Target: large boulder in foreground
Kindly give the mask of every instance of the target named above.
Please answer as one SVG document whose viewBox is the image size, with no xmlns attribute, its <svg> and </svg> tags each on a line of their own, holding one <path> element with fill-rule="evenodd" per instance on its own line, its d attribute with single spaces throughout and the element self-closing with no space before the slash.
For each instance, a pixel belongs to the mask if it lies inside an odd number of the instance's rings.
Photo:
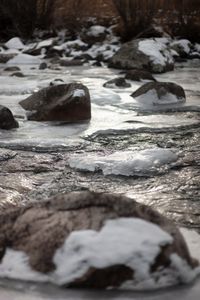
<svg viewBox="0 0 200 300">
<path fill-rule="evenodd" d="M 30 204 L 23 207 L 14 208 L 6 207 L 0 214 L 0 277 L 15 278 L 24 280 L 43 281 L 49 281 L 61 285 L 73 287 L 84 287 L 97 288 L 114 287 L 133 288 L 142 285 L 142 289 L 153 287 L 158 287 L 188 282 L 196 277 L 197 267 L 197 262 L 191 258 L 184 240 L 178 229 L 167 219 L 147 206 L 143 205 L 121 195 L 89 192 L 75 192 L 59 195 L 49 200 L 43 202 Z"/>
<path fill-rule="evenodd" d="M 130 95 L 133 97 L 140 103 L 152 106 L 161 105 L 168 105 L 181 104 L 185 102 L 186 100 L 186 96 L 183 88 L 180 86 L 174 83 L 170 82 L 150 82 L 145 84 L 138 89 L 133 93 Z"/>
<path fill-rule="evenodd" d="M 5 129 L 9 130 L 10 129 L 17 128 L 19 127 L 18 123 L 15 119 L 12 113 L 7 107 L 0 105 L 0 129 Z"/>
<path fill-rule="evenodd" d="M 69 84 L 63 84 L 55 86 L 51 86 L 43 89 L 35 93 L 26 99 L 21 101 L 20 104 L 25 110 L 29 111 L 27 117 L 29 120 L 42 121 L 53 121 L 76 122 L 88 120 L 91 118 L 91 108 L 90 97 L 89 92 L 87 87 L 79 83 L 71 83 Z"/>
<path fill-rule="evenodd" d="M 119 51 L 111 58 L 109 66 L 114 68 L 123 69 L 145 69 L 151 72 L 156 73 L 161 73 L 173 70 L 174 66 L 174 60 L 168 47 L 167 40 L 158 38 L 156 39 L 139 39 L 133 40 L 127 43 L 123 44 Z"/>
</svg>

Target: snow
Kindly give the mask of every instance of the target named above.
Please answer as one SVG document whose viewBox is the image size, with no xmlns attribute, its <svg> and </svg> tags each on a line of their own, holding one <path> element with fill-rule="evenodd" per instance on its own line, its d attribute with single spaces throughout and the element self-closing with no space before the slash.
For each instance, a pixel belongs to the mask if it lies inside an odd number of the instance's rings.
<svg viewBox="0 0 200 300">
<path fill-rule="evenodd" d="M 78 89 L 74 91 L 73 96 L 74 97 L 78 97 L 78 98 L 86 96 L 85 95 L 85 91 L 81 89 Z"/>
<path fill-rule="evenodd" d="M 185 39 L 180 39 L 182 40 L 178 40 L 171 43 L 170 47 L 173 47 L 171 48 L 175 47 L 175 49 L 178 48 L 183 51 L 187 54 L 189 54 L 191 50 L 191 43 L 190 41 Z"/>
<path fill-rule="evenodd" d="M 178 158 L 176 153 L 168 149 L 155 148 L 153 149 L 149 149 L 137 151 L 132 151 L 116 152 L 110 155 L 104 156 L 90 155 L 86 155 L 82 156 L 80 155 L 72 156 L 69 160 L 69 164 L 71 168 L 74 168 L 79 170 L 95 172 L 101 169 L 104 175 L 112 175 L 134 176 L 134 175 L 145 176 L 149 173 L 156 170 L 160 166 L 174 162 Z"/>
<path fill-rule="evenodd" d="M 102 34 L 105 33 L 106 29 L 104 26 L 98 25 L 94 25 L 90 27 L 87 32 L 87 35 L 97 37 Z"/>
<path fill-rule="evenodd" d="M 180 228 L 180 230 L 188 246 L 190 252 L 192 256 L 193 257 L 199 260 L 200 263 L 200 250 L 199 252 L 200 246 L 200 235 L 195 231 L 190 229 L 184 228 Z"/>
<path fill-rule="evenodd" d="M 155 64 L 161 64 L 159 65 L 165 66 L 166 63 L 173 63 L 174 61 L 172 56 L 170 52 L 166 43 L 168 40 L 169 39 L 163 38 L 159 39 L 159 38 L 155 39 L 150 39 L 144 40 L 139 42 L 139 46 L 138 49 L 146 55 L 149 56 L 151 61 Z"/>
<path fill-rule="evenodd" d="M 162 246 L 170 245 L 173 241 L 173 237 L 163 230 L 157 225 L 138 218 L 119 218 L 112 220 L 107 220 L 99 232 L 92 230 L 81 230 L 72 232 L 66 239 L 63 245 L 55 251 L 53 259 L 55 266 L 55 271 L 47 274 L 43 274 L 33 270 L 29 264 L 29 258 L 25 253 L 8 248 L 0 264 L 0 277 L 41 282 L 51 282 L 58 285 L 67 284 L 83 276 L 91 268 L 95 268 L 100 269 L 117 265 L 123 265 L 128 267 L 134 271 L 134 278 L 122 284 L 121 288 L 126 289 L 144 289 L 164 287 L 180 283 L 187 283 L 192 281 L 199 273 L 199 268 L 192 270 L 184 260 L 174 253 L 170 257 L 171 263 L 169 267 L 160 270 L 154 273 L 150 272 L 152 265 L 159 254 Z"/>
<path fill-rule="evenodd" d="M 200 53 L 200 44 L 196 43 L 195 46 L 195 50 Z"/>
<path fill-rule="evenodd" d="M 41 62 L 41 61 L 38 57 L 26 54 L 23 54 L 21 53 L 17 55 L 13 58 L 11 59 L 6 63 L 9 65 L 16 65 L 33 64 L 40 64 Z"/>
<path fill-rule="evenodd" d="M 41 49 L 46 47 L 50 47 L 53 43 L 53 39 L 46 39 L 48 40 L 44 40 L 38 43 L 36 47 L 36 49 Z"/>
<path fill-rule="evenodd" d="M 20 39 L 21 38 L 15 37 L 11 39 L 6 43 L 5 42 L 5 46 L 11 49 L 17 49 L 19 50 L 24 48 L 25 46 Z"/>
<path fill-rule="evenodd" d="M 185 98 L 179 98 L 175 95 L 171 93 L 167 93 L 159 98 L 156 90 L 155 89 L 151 89 L 153 90 L 150 90 L 146 93 L 134 98 L 139 102 L 139 103 L 148 106 L 146 107 L 151 107 L 157 105 L 166 105 L 181 104 L 185 102 L 186 101 Z"/>
</svg>

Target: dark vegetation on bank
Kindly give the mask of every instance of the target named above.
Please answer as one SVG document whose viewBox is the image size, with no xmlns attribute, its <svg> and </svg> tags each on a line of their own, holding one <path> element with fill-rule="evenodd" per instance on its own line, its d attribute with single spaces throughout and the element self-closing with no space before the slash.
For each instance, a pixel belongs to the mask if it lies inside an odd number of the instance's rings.
<svg viewBox="0 0 200 300">
<path fill-rule="evenodd" d="M 43 0 L 17 0 L 0 0 L 0 39 L 4 40 L 14 36 L 19 36 L 26 39 L 31 38 L 33 33 L 36 28 L 51 31 L 51 33 L 59 27 L 67 28 L 71 31 L 79 31 L 81 27 L 92 26 L 91 22 L 96 23 L 105 23 L 101 25 L 115 24 L 118 28 L 118 31 L 125 40 L 129 40 L 134 37 L 146 37 L 159 36 L 159 30 L 156 30 L 161 26 L 170 35 L 188 39 L 194 42 L 200 41 L 200 13 L 199 0 L 156 0 L 152 1 L 146 0 L 98 0 L 94 2 L 90 0 L 80 1 Z M 93 5 L 96 12 L 88 19 L 86 9 L 93 13 Z M 104 10 L 109 11 L 106 17 Z M 60 16 L 59 11 L 63 11 Z"/>
</svg>

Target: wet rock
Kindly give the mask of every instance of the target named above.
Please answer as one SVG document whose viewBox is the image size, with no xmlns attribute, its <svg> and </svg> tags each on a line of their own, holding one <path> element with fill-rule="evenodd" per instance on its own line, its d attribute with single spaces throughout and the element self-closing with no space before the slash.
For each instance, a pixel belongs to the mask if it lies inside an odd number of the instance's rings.
<svg viewBox="0 0 200 300">
<path fill-rule="evenodd" d="M 180 232 L 173 223 L 149 207 L 121 195 L 89 192 L 77 192 L 75 193 L 63 194 L 46 201 L 13 208 L 9 207 L 0 212 L 0 272 L 1 276 L 20 278 L 27 281 L 27 275 L 30 280 L 44 280 L 67 286 L 96 288 L 117 287 L 128 281 L 131 288 L 139 281 L 150 280 L 159 282 L 166 273 L 170 280 L 170 284 L 185 282 L 198 264 L 190 255 L 185 242 Z M 21 268 L 26 270 L 23 275 L 15 270 L 15 259 L 18 259 Z M 111 250 L 117 246 L 117 252 Z M 9 265 L 5 264 L 9 258 Z"/>
<path fill-rule="evenodd" d="M 74 59 L 70 60 L 66 60 L 62 59 L 61 61 L 60 59 L 60 66 L 68 67 L 71 66 L 82 66 L 84 64 L 84 60 Z"/>
<path fill-rule="evenodd" d="M 155 81 L 157 80 L 153 77 L 151 73 L 145 70 L 135 69 L 131 69 L 133 70 L 128 70 L 126 73 L 125 78 L 130 80 L 137 81 L 147 80 L 151 81 Z"/>
<path fill-rule="evenodd" d="M 168 48 L 168 45 L 162 41 L 163 40 L 158 38 L 156 39 L 139 39 L 133 40 L 127 43 L 123 44 L 119 51 L 112 57 L 108 66 L 120 69 L 144 69 L 154 73 L 161 73 L 173 70 L 174 66 L 174 61 L 172 56 Z"/>
<path fill-rule="evenodd" d="M 186 100 L 186 96 L 183 88 L 180 86 L 174 83 L 168 82 L 150 82 L 145 84 L 133 93 L 130 95 L 135 98 L 136 98 L 139 102 L 144 103 L 151 105 L 162 105 L 184 103 Z"/>
<path fill-rule="evenodd" d="M 21 69 L 19 67 L 15 66 L 10 66 L 12 67 L 7 67 L 3 70 L 9 72 L 14 72 L 21 71 Z"/>
<path fill-rule="evenodd" d="M 5 129 L 9 130 L 10 129 L 17 128 L 19 127 L 18 123 L 14 118 L 12 113 L 7 107 L 0 105 L 0 127 L 1 129 Z"/>
<path fill-rule="evenodd" d="M 0 63 L 7 63 L 8 61 L 16 56 L 16 54 L 10 54 L 0 53 Z"/>
<path fill-rule="evenodd" d="M 9 76 L 14 77 L 21 77 L 21 78 L 26 76 L 21 72 L 15 72 L 13 73 Z"/>
<path fill-rule="evenodd" d="M 64 80 L 60 79 L 61 78 L 56 78 L 58 79 L 53 79 L 55 80 L 51 81 L 49 85 L 52 86 L 59 85 L 64 83 Z"/>
<path fill-rule="evenodd" d="M 46 62 L 42 62 L 39 66 L 39 70 L 43 70 L 47 68 L 48 67 Z"/>
<path fill-rule="evenodd" d="M 91 111 L 90 96 L 87 87 L 81 84 L 77 83 L 71 83 L 69 84 L 63 84 L 49 87 L 41 90 L 35 93 L 26 99 L 21 101 L 20 104 L 25 110 L 29 111 L 28 116 L 27 116 L 29 120 L 42 121 L 56 121 L 73 122 L 77 122 L 91 119 Z"/>
<path fill-rule="evenodd" d="M 116 78 L 112 80 L 110 80 L 102 85 L 105 87 L 110 88 L 115 88 L 117 87 L 122 88 L 126 88 L 131 87 L 131 84 L 126 81 L 123 77 L 118 77 L 120 78 Z"/>
</svg>

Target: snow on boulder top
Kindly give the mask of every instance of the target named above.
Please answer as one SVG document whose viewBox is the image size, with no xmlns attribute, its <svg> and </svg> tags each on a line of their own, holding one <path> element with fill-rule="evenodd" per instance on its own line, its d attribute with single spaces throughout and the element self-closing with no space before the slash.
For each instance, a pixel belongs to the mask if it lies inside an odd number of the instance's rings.
<svg viewBox="0 0 200 300">
<path fill-rule="evenodd" d="M 92 26 L 91 26 L 87 32 L 87 35 L 94 36 L 94 37 L 98 37 L 100 35 L 105 33 L 106 32 L 106 28 L 104 26 L 98 25 L 94 25 Z"/>
<path fill-rule="evenodd" d="M 101 169 L 104 175 L 115 175 L 132 176 L 136 175 L 141 176 L 145 176 L 163 165 L 175 162 L 178 158 L 177 154 L 173 151 L 168 149 L 154 148 L 155 149 L 150 149 L 135 151 L 116 152 L 110 155 L 105 156 L 91 155 L 76 155 L 69 159 L 69 163 L 70 167 L 80 170 L 87 171 L 95 172 Z"/>
<path fill-rule="evenodd" d="M 170 47 L 179 53 L 181 54 L 185 53 L 183 54 L 189 54 L 191 50 L 191 42 L 189 40 L 185 39 L 183 39 L 175 41 L 170 44 Z"/>
<path fill-rule="evenodd" d="M 15 65 L 28 64 L 32 65 L 30 64 L 40 64 L 41 62 L 41 61 L 38 57 L 29 55 L 27 54 L 18 54 L 18 55 L 11 59 L 6 63 L 9 65 Z"/>
<path fill-rule="evenodd" d="M 36 49 L 41 49 L 46 47 L 50 47 L 53 43 L 53 39 L 48 39 L 43 41 L 42 41 L 37 44 Z"/>
<path fill-rule="evenodd" d="M 168 48 L 167 43 L 166 44 L 167 39 L 147 39 L 142 41 L 141 42 L 140 40 L 138 49 L 146 55 L 149 56 L 152 63 L 156 65 L 160 65 L 165 66 L 167 62 L 173 64 L 174 62 L 174 60 Z"/>
<path fill-rule="evenodd" d="M 24 48 L 25 46 L 20 39 L 21 38 L 15 37 L 11 39 L 6 43 L 5 42 L 5 46 L 10 49 L 17 49 L 19 50 Z"/>
</svg>

